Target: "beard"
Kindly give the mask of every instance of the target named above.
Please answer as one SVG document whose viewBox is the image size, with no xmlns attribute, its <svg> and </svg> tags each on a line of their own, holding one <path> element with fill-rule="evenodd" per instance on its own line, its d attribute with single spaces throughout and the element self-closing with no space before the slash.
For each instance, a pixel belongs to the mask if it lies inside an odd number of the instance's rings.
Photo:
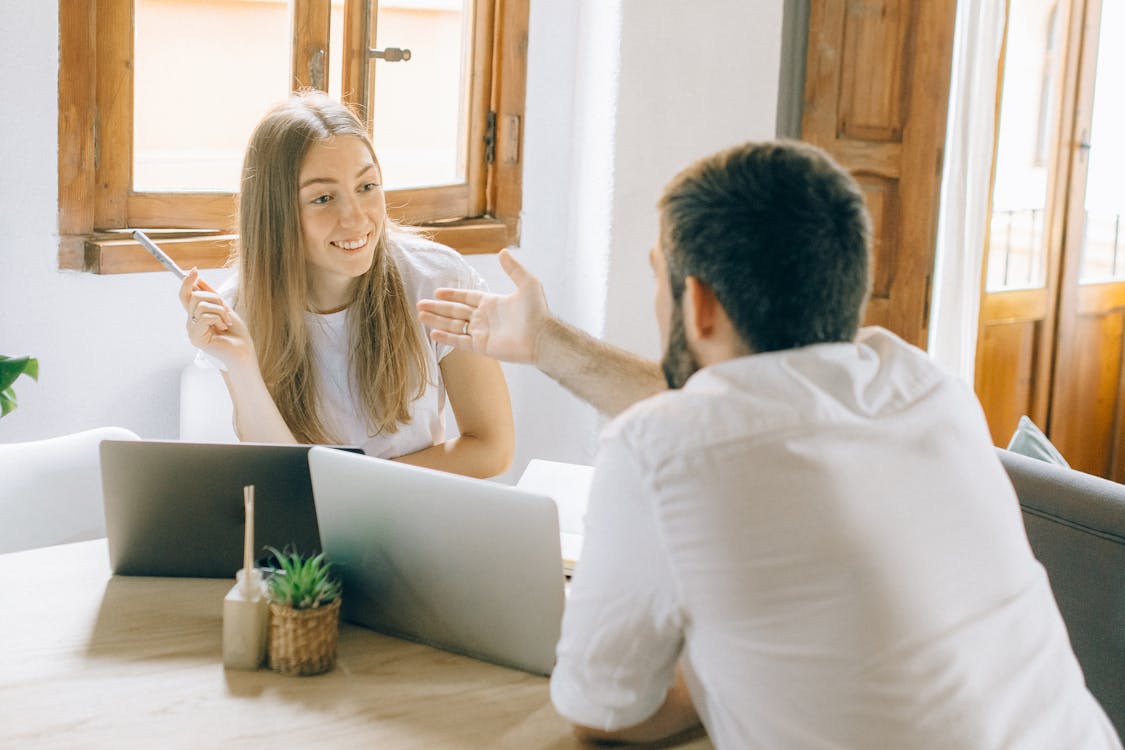
<svg viewBox="0 0 1125 750">
<path fill-rule="evenodd" d="M 662 370 L 669 389 L 679 389 L 700 367 L 687 342 L 682 313 L 679 305 L 673 305 L 670 322 L 669 338 L 661 364 Z"/>
</svg>

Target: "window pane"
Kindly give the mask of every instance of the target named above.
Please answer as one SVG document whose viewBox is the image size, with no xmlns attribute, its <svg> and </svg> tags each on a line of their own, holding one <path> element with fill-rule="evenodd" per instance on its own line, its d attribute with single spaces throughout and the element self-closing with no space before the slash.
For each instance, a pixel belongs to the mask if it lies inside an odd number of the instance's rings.
<svg viewBox="0 0 1125 750">
<path fill-rule="evenodd" d="M 473 0 L 379 0 L 376 34 L 378 48 L 394 47 L 410 49 L 410 61 L 390 62 L 379 60 L 373 63 L 374 82 L 373 137 L 388 188 L 394 189 L 462 183 L 465 179 L 469 79 L 471 67 Z"/>
<path fill-rule="evenodd" d="M 1008 18 L 1008 34 L 1004 73 L 988 256 L 986 291 L 1041 287 L 1045 283 L 1046 215 L 1051 149 L 1057 125 L 1064 22 L 1055 0 L 1012 0 Z"/>
<path fill-rule="evenodd" d="M 133 188 L 138 191 L 238 191 L 242 156 L 252 129 L 268 108 L 287 96 L 289 83 L 292 8 L 290 0 L 135 0 L 134 147 Z"/>
<path fill-rule="evenodd" d="M 1125 192 L 1121 187 L 1121 176 L 1125 166 L 1125 139 L 1120 138 L 1125 129 L 1125 106 L 1120 95 L 1125 82 L 1125 48 L 1120 41 L 1125 31 L 1125 2 L 1107 2 L 1102 4 L 1102 12 L 1095 85 L 1085 203 L 1086 219 L 1080 277 L 1082 283 L 1125 279 L 1125 223 L 1122 216 L 1125 211 Z"/>
</svg>

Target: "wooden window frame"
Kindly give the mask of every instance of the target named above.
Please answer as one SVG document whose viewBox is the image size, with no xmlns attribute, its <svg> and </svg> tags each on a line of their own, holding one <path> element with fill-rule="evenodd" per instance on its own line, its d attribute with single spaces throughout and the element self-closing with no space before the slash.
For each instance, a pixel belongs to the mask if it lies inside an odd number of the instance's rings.
<svg viewBox="0 0 1125 750">
<path fill-rule="evenodd" d="M 131 238 L 130 229 L 142 228 L 151 233 L 177 262 L 186 267 L 215 268 L 227 265 L 237 234 L 235 193 L 176 192 L 137 192 L 132 190 L 134 0 L 62 0 L 59 9 L 60 51 L 59 67 L 58 268 L 104 274 L 158 271 L 162 267 Z M 470 95 L 466 181 L 459 185 L 387 191 L 388 213 L 397 220 L 424 228 L 431 237 L 466 254 L 494 252 L 518 242 L 522 189 L 522 131 L 525 94 L 529 0 L 477 0 Z M 344 100 L 367 113 L 374 82 L 367 53 L 376 34 L 372 0 L 344 0 L 343 92 L 358 92 Z M 310 64 L 316 54 L 327 60 L 330 0 L 299 0 L 294 7 L 292 70 L 293 89 L 306 84 L 327 89 L 327 73 Z"/>
</svg>

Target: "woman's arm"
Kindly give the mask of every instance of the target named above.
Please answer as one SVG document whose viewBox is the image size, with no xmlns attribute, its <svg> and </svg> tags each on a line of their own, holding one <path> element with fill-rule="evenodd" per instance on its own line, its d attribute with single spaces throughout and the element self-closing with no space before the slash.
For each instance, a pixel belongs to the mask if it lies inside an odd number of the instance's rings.
<svg viewBox="0 0 1125 750">
<path fill-rule="evenodd" d="M 228 363 L 228 370 L 222 374 L 232 400 L 235 432 L 241 441 L 267 443 L 294 444 L 298 442 L 286 424 L 264 382 L 255 359 L 253 364 L 242 367 L 232 368 Z"/>
<path fill-rule="evenodd" d="M 186 327 L 189 339 L 193 345 L 221 361 L 228 368 L 222 374 L 233 404 L 235 431 L 241 441 L 291 444 L 297 442 L 281 415 L 266 386 L 257 361 L 256 353 L 247 326 L 218 294 L 194 288 L 199 274 L 194 268 L 185 278 L 181 286 L 179 296 L 188 316 Z"/>
<path fill-rule="evenodd" d="M 460 431 L 460 436 L 395 460 L 474 477 L 492 477 L 510 468 L 514 450 L 514 426 L 508 388 L 499 363 L 492 359 L 466 350 L 455 349 L 442 359 L 440 365 L 450 403 Z"/>
</svg>

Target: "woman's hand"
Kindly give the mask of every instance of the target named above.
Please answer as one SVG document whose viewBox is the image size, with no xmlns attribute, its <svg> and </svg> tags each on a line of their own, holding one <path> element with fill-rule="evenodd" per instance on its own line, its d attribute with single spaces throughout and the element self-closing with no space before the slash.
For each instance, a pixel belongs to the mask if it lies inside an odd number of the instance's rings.
<svg viewBox="0 0 1125 750">
<path fill-rule="evenodd" d="M 221 361 L 228 369 L 223 375 L 234 409 L 235 431 L 241 441 L 290 444 L 296 441 L 274 402 L 262 377 L 253 343 L 247 325 L 216 292 L 197 288 L 198 271 L 193 269 L 184 279 L 179 291 L 179 296 L 188 316 L 186 327 L 189 339 L 193 345 Z"/>
<path fill-rule="evenodd" d="M 201 290 L 196 285 L 199 278 L 198 270 L 193 269 L 184 279 L 179 290 L 179 298 L 187 314 L 186 328 L 189 339 L 193 345 L 219 360 L 230 369 L 257 360 L 247 326 L 216 292 Z"/>
</svg>

